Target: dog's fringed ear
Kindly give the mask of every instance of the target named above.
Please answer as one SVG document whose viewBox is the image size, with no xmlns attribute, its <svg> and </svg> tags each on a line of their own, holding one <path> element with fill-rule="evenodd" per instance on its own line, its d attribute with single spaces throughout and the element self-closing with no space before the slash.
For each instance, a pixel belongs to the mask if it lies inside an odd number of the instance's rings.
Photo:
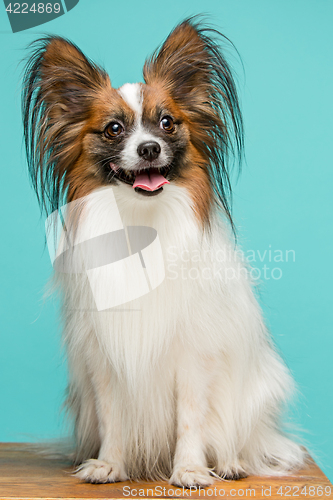
<svg viewBox="0 0 333 500">
<path fill-rule="evenodd" d="M 209 56 L 206 52 L 206 47 L 204 41 L 200 36 L 198 29 L 189 21 L 185 21 L 173 30 L 159 50 L 155 52 L 151 58 L 146 61 L 143 72 L 146 84 L 158 83 L 162 83 L 172 94 L 175 99 L 181 102 L 188 101 L 189 105 L 192 98 L 199 99 L 199 96 L 204 97 L 205 88 L 203 86 L 207 71 L 207 65 Z"/>
<path fill-rule="evenodd" d="M 231 70 L 221 50 L 220 41 L 229 42 L 225 37 L 215 30 L 201 25 L 194 17 L 184 21 L 173 30 L 160 49 L 151 58 L 146 61 L 143 72 L 145 81 L 148 85 L 161 85 L 168 90 L 180 108 L 185 111 L 188 122 L 192 126 L 191 133 L 191 141 L 207 160 L 216 194 L 218 199 L 222 204 L 231 221 L 228 197 L 231 193 L 231 189 L 227 165 L 227 159 L 228 153 L 235 153 L 241 157 L 243 146 L 243 126 L 236 87 Z"/>
<path fill-rule="evenodd" d="M 33 42 L 33 52 L 26 65 L 23 84 L 22 105 L 26 150 L 32 182 L 37 194 L 41 207 L 48 212 L 58 208 L 62 194 L 66 188 L 66 174 L 70 168 L 80 156 L 82 144 L 80 139 L 90 113 L 91 105 L 97 92 L 106 86 L 112 87 L 109 78 L 104 71 L 89 60 L 83 54 L 74 44 L 60 37 L 47 37 Z"/>
</svg>

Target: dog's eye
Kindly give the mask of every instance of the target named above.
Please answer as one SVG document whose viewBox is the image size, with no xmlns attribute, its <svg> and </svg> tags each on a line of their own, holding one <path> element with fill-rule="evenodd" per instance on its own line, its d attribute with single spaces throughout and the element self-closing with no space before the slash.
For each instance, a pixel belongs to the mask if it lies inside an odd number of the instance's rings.
<svg viewBox="0 0 333 500">
<path fill-rule="evenodd" d="M 174 129 L 175 128 L 174 123 L 171 117 L 167 116 L 166 116 L 162 118 L 160 122 L 160 127 L 167 132 L 172 132 Z"/>
<path fill-rule="evenodd" d="M 108 138 L 113 138 L 119 136 L 123 131 L 124 130 L 121 124 L 117 122 L 113 121 L 106 127 L 104 131 L 104 135 Z"/>
</svg>

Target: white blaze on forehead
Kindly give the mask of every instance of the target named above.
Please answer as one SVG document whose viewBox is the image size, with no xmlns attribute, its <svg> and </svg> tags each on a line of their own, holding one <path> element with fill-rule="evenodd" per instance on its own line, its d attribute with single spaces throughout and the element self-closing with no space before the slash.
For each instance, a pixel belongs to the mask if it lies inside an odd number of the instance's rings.
<svg viewBox="0 0 333 500">
<path fill-rule="evenodd" d="M 128 83 L 118 89 L 119 94 L 134 112 L 136 116 L 134 125 L 125 141 L 124 146 L 121 152 L 121 160 L 120 167 L 127 169 L 132 169 L 137 166 L 141 159 L 138 153 L 138 146 L 144 142 L 154 141 L 160 145 L 161 151 L 159 158 L 159 162 L 161 166 L 165 166 L 168 162 L 168 154 L 167 154 L 165 142 L 151 132 L 145 129 L 142 123 L 143 97 L 142 86 L 140 83 L 132 84 Z"/>
<path fill-rule="evenodd" d="M 127 83 L 118 89 L 121 96 L 125 101 L 138 116 L 141 116 L 142 112 L 142 98 L 143 100 L 141 85 L 138 83 L 131 84 Z"/>
</svg>

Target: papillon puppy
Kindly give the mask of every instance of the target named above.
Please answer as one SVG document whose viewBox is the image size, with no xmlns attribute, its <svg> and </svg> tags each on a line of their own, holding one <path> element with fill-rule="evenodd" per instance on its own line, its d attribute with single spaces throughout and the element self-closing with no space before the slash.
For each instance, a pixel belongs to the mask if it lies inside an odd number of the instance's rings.
<svg viewBox="0 0 333 500">
<path fill-rule="evenodd" d="M 221 49 L 222 35 L 191 18 L 178 25 L 143 67 L 144 83 L 127 84 L 114 89 L 106 72 L 91 61 L 72 43 L 55 35 L 38 40 L 26 68 L 23 96 L 25 138 L 30 171 L 42 208 L 53 214 L 62 213 L 57 259 L 69 248 L 73 249 L 65 267 L 56 267 L 55 280 L 62 293 L 65 344 L 67 348 L 69 371 L 67 406 L 74 418 L 76 475 L 89 483 L 101 483 L 147 478 L 168 478 L 172 484 L 188 487 L 210 485 L 215 477 L 234 479 L 249 475 L 282 475 L 304 463 L 305 451 L 282 431 L 281 412 L 294 386 L 290 374 L 275 349 L 263 321 L 262 314 L 254 294 L 248 266 L 242 261 L 236 248 L 230 208 L 230 183 L 228 163 L 241 155 L 243 144 L 242 119 L 233 75 Z M 99 250 L 104 250 L 104 257 L 80 270 Z M 143 227 L 154 236 L 140 244 Z M 82 242 L 88 242 L 89 250 L 82 258 Z M 141 236 L 135 239 L 135 228 L 140 228 Z M 138 284 L 145 277 L 146 289 Z"/>
</svg>

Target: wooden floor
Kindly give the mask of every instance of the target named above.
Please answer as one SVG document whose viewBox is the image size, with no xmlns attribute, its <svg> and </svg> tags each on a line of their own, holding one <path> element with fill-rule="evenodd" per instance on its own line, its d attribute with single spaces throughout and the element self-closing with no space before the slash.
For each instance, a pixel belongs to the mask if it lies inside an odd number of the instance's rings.
<svg viewBox="0 0 333 500">
<path fill-rule="evenodd" d="M 212 487 L 200 491 L 190 490 L 175 487 L 163 482 L 144 482 L 140 483 L 130 482 L 100 485 L 85 484 L 72 475 L 73 470 L 68 462 L 54 459 L 47 459 L 30 451 L 27 445 L 21 444 L 0 443 L 0 499 L 83 499 L 158 498 L 224 498 L 228 497 L 233 499 L 248 498 L 279 500 L 289 497 L 303 499 L 333 499 L 333 486 L 313 461 L 306 470 L 300 471 L 296 474 L 281 478 L 265 477 L 250 477 L 236 481 L 215 481 Z"/>
</svg>

